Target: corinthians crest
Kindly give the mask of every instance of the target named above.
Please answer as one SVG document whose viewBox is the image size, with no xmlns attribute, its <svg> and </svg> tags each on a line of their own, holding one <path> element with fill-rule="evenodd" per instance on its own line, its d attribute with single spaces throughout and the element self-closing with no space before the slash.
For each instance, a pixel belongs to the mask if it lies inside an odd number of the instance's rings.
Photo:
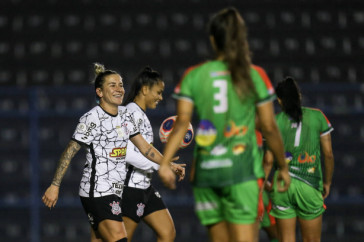
<svg viewBox="0 0 364 242">
<path fill-rule="evenodd" d="M 145 205 L 142 203 L 141 203 L 137 204 L 137 206 L 138 208 L 136 212 L 137 216 L 141 217 L 144 213 L 144 211 Z"/>
<path fill-rule="evenodd" d="M 119 204 L 119 202 L 112 201 L 114 202 L 109 204 L 112 208 L 111 207 L 111 212 L 115 215 L 119 215 L 121 212 L 121 208 Z"/>
</svg>

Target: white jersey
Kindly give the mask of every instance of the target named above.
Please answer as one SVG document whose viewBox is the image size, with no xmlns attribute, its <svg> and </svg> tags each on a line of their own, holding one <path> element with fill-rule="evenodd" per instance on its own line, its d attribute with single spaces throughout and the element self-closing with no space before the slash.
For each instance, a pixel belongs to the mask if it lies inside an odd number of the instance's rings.
<svg viewBox="0 0 364 242">
<path fill-rule="evenodd" d="M 151 161 L 142 155 L 138 148 L 131 142 L 129 141 L 127 148 L 126 156 L 127 168 L 127 174 L 125 182 L 125 185 L 130 187 L 142 189 L 147 189 L 151 184 L 152 172 L 159 169 L 159 165 Z M 126 106 L 130 113 L 138 113 L 141 118 L 141 122 L 139 126 L 141 134 L 147 142 L 152 144 L 154 139 L 152 126 L 147 116 L 143 110 L 136 103 L 132 102 Z"/>
<path fill-rule="evenodd" d="M 103 110 L 100 106 L 96 106 L 81 117 L 74 133 L 72 139 L 84 146 L 87 152 L 86 157 L 86 162 L 84 168 L 79 190 L 79 195 L 83 197 L 100 197 L 114 194 L 121 197 L 126 173 L 125 156 L 129 138 L 139 133 L 138 120 L 134 115 L 129 113 L 125 107 L 118 107 L 118 115 L 112 115 Z"/>
</svg>

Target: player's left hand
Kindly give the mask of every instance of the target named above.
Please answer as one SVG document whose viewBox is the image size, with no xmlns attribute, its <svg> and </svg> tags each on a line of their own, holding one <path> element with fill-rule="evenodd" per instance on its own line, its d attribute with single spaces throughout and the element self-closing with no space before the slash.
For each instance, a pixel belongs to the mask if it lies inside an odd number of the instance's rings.
<svg viewBox="0 0 364 242">
<path fill-rule="evenodd" d="M 171 162 L 170 165 L 171 163 L 171 168 L 174 173 L 179 176 L 179 177 L 178 181 L 182 181 L 184 179 L 185 175 L 185 170 L 186 164 L 179 164 Z"/>
</svg>

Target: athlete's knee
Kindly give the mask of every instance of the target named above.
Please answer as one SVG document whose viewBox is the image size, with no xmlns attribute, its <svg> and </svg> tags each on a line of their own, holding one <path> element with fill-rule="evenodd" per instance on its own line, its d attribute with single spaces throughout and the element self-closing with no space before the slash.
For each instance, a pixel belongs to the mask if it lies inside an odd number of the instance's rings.
<svg viewBox="0 0 364 242">
<path fill-rule="evenodd" d="M 165 228 L 157 232 L 157 236 L 159 241 L 174 241 L 176 236 L 176 230 L 174 226 L 170 226 L 172 227 Z"/>
</svg>

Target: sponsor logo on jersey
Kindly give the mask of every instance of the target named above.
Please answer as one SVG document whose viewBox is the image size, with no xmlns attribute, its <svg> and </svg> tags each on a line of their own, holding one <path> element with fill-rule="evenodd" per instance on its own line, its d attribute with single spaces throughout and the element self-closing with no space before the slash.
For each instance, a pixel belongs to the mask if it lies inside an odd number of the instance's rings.
<svg viewBox="0 0 364 242">
<path fill-rule="evenodd" d="M 238 144 L 233 147 L 233 151 L 234 155 L 238 155 L 244 152 L 246 147 L 246 145 L 244 144 Z"/>
<path fill-rule="evenodd" d="M 217 131 L 213 123 L 208 120 L 201 120 L 199 124 L 199 126 L 196 133 L 196 143 L 201 146 L 206 147 L 212 145 L 215 141 L 217 137 Z"/>
<path fill-rule="evenodd" d="M 231 167 L 233 164 L 232 160 L 228 159 L 225 159 L 221 160 L 213 160 L 205 161 L 201 163 L 201 168 L 204 169 L 211 169 L 227 167 Z"/>
<path fill-rule="evenodd" d="M 123 148 L 113 148 L 111 153 L 109 154 L 111 158 L 112 157 L 124 157 L 126 154 L 126 149 L 128 148 L 124 147 L 121 147 Z"/>
<path fill-rule="evenodd" d="M 96 128 L 96 124 L 92 122 L 91 122 L 88 127 L 86 131 L 86 124 L 84 128 L 81 124 L 81 126 L 80 129 L 85 131 L 82 132 L 81 131 L 79 132 L 84 133 L 84 136 L 80 139 L 86 140 L 91 134 L 92 129 L 95 129 Z M 78 131 L 78 128 L 77 129 Z"/>
<path fill-rule="evenodd" d="M 287 164 L 291 162 L 293 158 L 292 154 L 289 152 L 285 152 L 285 160 Z"/>
<path fill-rule="evenodd" d="M 111 207 L 111 212 L 115 215 L 119 215 L 121 212 L 121 208 L 119 204 L 119 202 L 112 201 L 114 202 L 109 204 L 112 208 Z"/>
<path fill-rule="evenodd" d="M 141 217 L 144 213 L 144 211 L 145 205 L 143 203 L 139 203 L 138 205 L 137 203 L 137 211 L 136 212 L 137 216 Z"/>
<path fill-rule="evenodd" d="M 311 167 L 313 168 L 309 168 L 308 171 L 307 169 L 308 173 L 314 173 L 315 171 L 315 167 Z"/>
<path fill-rule="evenodd" d="M 83 123 L 79 123 L 77 126 L 77 131 L 81 133 L 84 133 L 86 130 L 86 125 Z"/>
<path fill-rule="evenodd" d="M 304 154 L 300 154 L 298 158 L 298 162 L 302 164 L 303 163 L 314 163 L 316 161 L 316 157 L 315 155 L 311 155 L 311 157 L 306 151 Z"/>
<path fill-rule="evenodd" d="M 124 136 L 124 133 L 121 127 L 120 126 L 116 126 L 116 128 L 115 128 L 118 135 L 118 138 L 120 138 Z"/>
<path fill-rule="evenodd" d="M 227 148 L 220 144 L 220 145 L 215 146 L 211 151 L 211 153 L 210 151 L 211 155 L 217 156 L 225 154 L 227 152 Z"/>
<path fill-rule="evenodd" d="M 232 137 L 233 136 L 244 136 L 246 133 L 248 129 L 248 127 L 243 125 L 241 126 L 237 126 L 234 121 L 230 120 L 229 124 L 225 127 L 224 134 L 225 137 L 228 138 Z"/>
</svg>

